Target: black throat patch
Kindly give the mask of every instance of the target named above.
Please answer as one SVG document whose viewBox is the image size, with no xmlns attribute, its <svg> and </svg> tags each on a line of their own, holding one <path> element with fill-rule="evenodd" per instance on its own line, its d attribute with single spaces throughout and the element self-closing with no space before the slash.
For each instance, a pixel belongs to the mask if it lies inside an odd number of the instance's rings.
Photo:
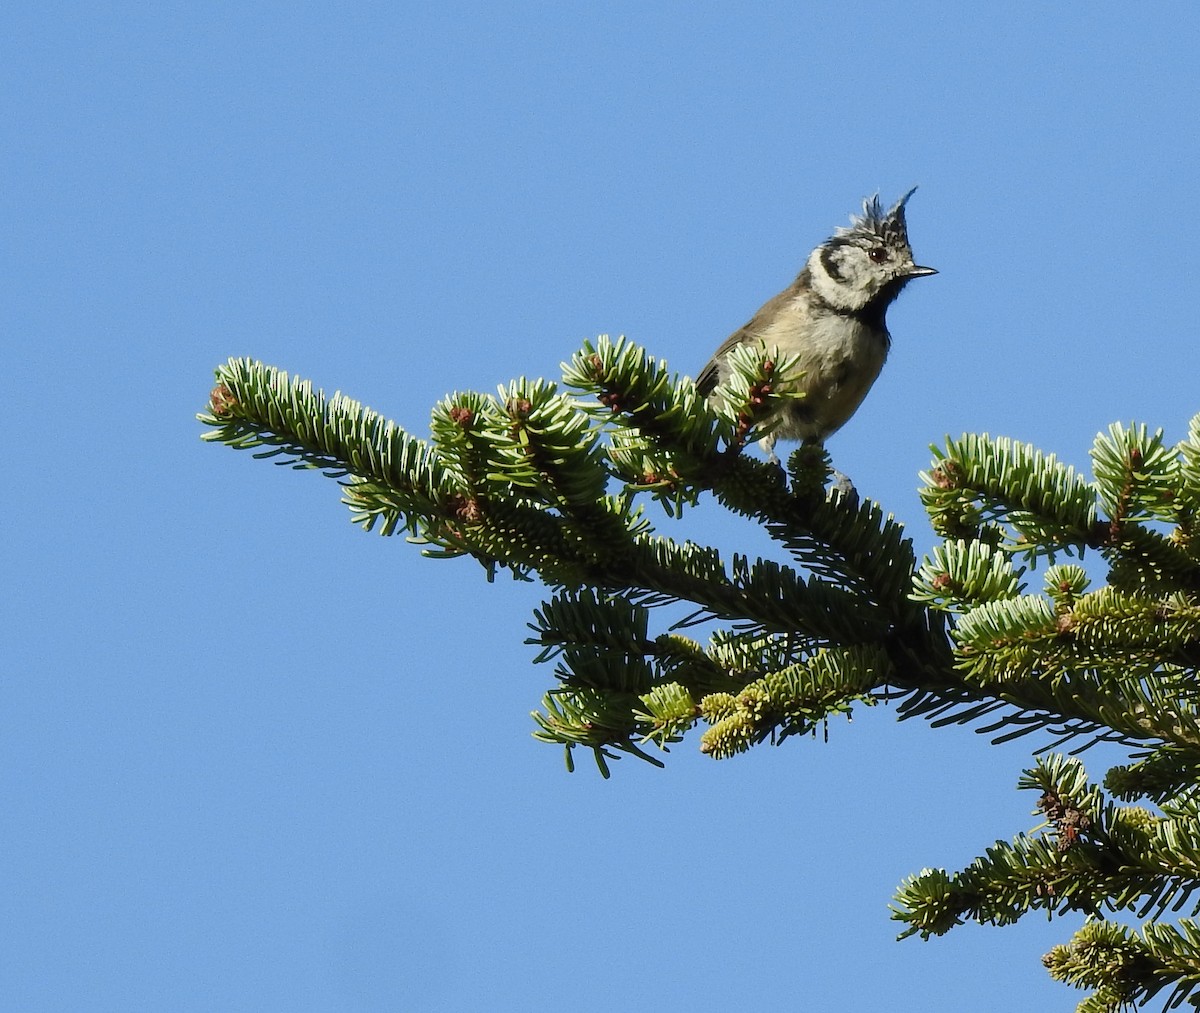
<svg viewBox="0 0 1200 1013">
<path fill-rule="evenodd" d="M 886 310 L 895 300 L 906 283 L 908 279 L 901 278 L 889 283 L 866 305 L 857 309 L 851 309 L 835 306 L 822 297 L 810 284 L 809 289 L 809 297 L 817 311 L 856 321 L 872 330 L 883 332 L 886 341 L 890 344 L 890 338 L 886 326 Z M 823 265 L 825 255 L 823 250 L 822 257 Z"/>
</svg>

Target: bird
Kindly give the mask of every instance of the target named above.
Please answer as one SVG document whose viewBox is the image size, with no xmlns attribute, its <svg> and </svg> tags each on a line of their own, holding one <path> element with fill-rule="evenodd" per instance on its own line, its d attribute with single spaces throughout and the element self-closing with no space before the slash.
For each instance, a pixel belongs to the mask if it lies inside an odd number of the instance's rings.
<svg viewBox="0 0 1200 1013">
<path fill-rule="evenodd" d="M 852 215 L 850 227 L 841 227 L 813 250 L 792 284 L 767 302 L 721 344 L 695 380 L 699 394 L 711 398 L 730 371 L 727 358 L 732 349 L 743 343 L 777 351 L 780 356 L 797 356 L 802 375 L 785 391 L 804 395 L 784 400 L 774 416 L 764 420 L 775 427 L 761 441 L 772 463 L 779 464 L 773 448 L 778 439 L 821 445 L 853 416 L 882 370 L 892 342 L 886 323 L 886 311 L 911 279 L 938 274 L 936 269 L 915 264 L 907 233 L 905 206 L 917 187 L 911 189 L 885 212 L 877 194 L 864 200 L 861 215 Z"/>
</svg>

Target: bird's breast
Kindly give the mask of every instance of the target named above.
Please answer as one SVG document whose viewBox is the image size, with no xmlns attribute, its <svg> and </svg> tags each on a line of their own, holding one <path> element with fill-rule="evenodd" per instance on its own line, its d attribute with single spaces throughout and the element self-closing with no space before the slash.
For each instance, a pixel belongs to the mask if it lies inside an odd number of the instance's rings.
<svg viewBox="0 0 1200 1013">
<path fill-rule="evenodd" d="M 792 334 L 779 333 L 768 342 L 778 345 L 782 353 L 798 355 L 803 373 L 794 387 L 805 394 L 804 398 L 789 405 L 787 418 L 780 430 L 781 437 L 822 441 L 842 426 L 854 413 L 879 375 L 886 359 L 889 341 L 886 331 L 875 330 L 854 319 L 833 315 L 809 320 L 806 327 Z"/>
</svg>

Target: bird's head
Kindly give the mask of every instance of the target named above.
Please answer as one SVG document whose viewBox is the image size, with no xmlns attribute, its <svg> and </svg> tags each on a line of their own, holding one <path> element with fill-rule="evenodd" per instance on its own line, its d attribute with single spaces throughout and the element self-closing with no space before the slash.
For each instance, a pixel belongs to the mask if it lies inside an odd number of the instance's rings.
<svg viewBox="0 0 1200 1013">
<path fill-rule="evenodd" d="M 875 304 L 885 309 L 910 279 L 936 274 L 936 269 L 916 265 L 906 231 L 905 206 L 915 187 L 885 213 L 876 195 L 864 201 L 862 215 L 853 216 L 849 227 L 839 228 L 833 236 L 814 250 L 808 264 L 815 292 L 834 308 L 857 312 Z"/>
</svg>

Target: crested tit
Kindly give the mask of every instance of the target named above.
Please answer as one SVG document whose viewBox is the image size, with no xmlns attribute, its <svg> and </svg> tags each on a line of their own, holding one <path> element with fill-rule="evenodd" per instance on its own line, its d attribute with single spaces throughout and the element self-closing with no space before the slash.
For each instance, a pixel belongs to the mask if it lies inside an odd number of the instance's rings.
<svg viewBox="0 0 1200 1013">
<path fill-rule="evenodd" d="M 911 279 L 936 274 L 936 269 L 916 265 L 908 241 L 904 208 L 915 187 L 884 213 L 877 195 L 863 203 L 863 213 L 812 251 L 804 268 L 790 286 L 764 304 L 752 318 L 721 345 L 695 381 L 700 394 L 709 396 L 728 373 L 726 355 L 743 342 L 776 349 L 781 356 L 798 356 L 803 374 L 792 388 L 805 396 L 786 400 L 773 420 L 776 428 L 762 440 L 770 460 L 779 463 L 773 451 L 776 439 L 799 440 L 806 444 L 821 444 L 853 415 L 879 375 L 892 342 L 884 320 L 887 309 Z"/>
</svg>

